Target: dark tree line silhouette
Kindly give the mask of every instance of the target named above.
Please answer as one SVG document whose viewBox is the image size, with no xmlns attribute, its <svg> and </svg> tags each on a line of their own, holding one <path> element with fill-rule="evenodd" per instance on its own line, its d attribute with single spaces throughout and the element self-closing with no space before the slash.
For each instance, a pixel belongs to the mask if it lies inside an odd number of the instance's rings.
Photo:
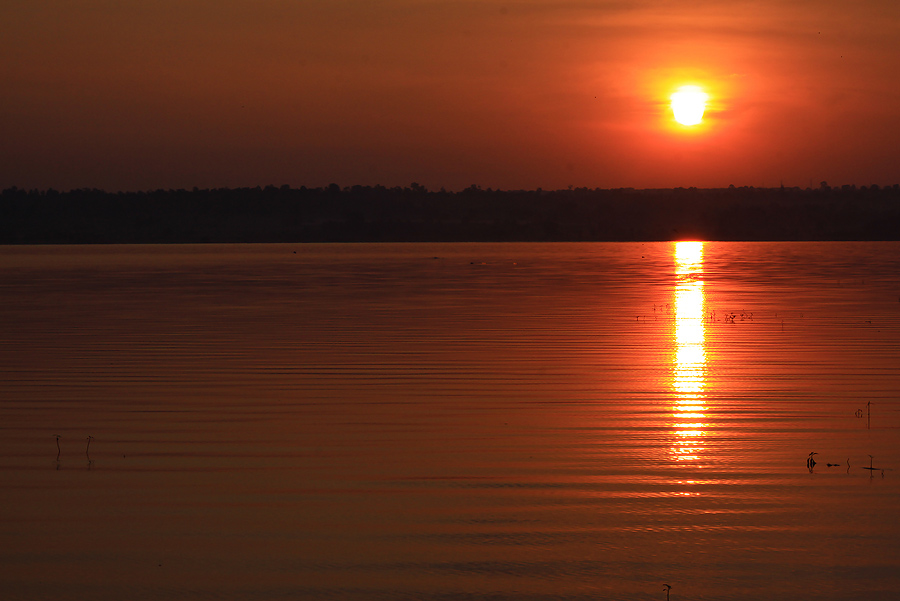
<svg viewBox="0 0 900 601">
<path fill-rule="evenodd" d="M 0 194 L 0 244 L 271 242 L 500 241 L 648 241 L 690 238 L 715 240 L 900 240 L 900 186 L 829 187 L 825 181 L 816 189 L 733 187 L 718 189 L 679 188 L 654 190 L 577 188 L 564 190 L 501 191 L 471 186 L 459 192 L 431 191 L 415 183 L 407 187 L 355 186 L 342 188 L 335 184 L 320 188 L 265 187 L 225 189 L 162 190 L 112 193 L 94 189 L 77 189 L 72 191 L 5 189 Z"/>
</svg>

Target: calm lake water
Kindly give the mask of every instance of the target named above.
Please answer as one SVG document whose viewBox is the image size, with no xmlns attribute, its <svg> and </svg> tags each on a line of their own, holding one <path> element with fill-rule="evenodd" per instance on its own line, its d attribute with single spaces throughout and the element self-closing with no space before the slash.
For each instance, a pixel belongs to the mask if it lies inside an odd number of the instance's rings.
<svg viewBox="0 0 900 601">
<path fill-rule="evenodd" d="M 594 244 L 224 245 L 220 246 L 0 247 L 0 597 L 7 600 L 276 599 L 394 600 L 662 600 L 671 584 L 671 600 L 896 599 L 900 592 L 900 243 L 604 243 Z"/>
</svg>

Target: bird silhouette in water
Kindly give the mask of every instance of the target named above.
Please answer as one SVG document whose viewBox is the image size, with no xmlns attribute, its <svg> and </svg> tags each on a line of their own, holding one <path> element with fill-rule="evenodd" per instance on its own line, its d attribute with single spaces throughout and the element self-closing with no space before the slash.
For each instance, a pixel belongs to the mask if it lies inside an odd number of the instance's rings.
<svg viewBox="0 0 900 601">
<path fill-rule="evenodd" d="M 664 584 L 664 589 L 666 593 L 666 597 L 667 601 L 669 601 L 669 591 L 671 590 L 671 586 L 668 584 Z"/>
<path fill-rule="evenodd" d="M 811 471 L 816 464 L 816 462 L 813 456 L 819 453 L 813 452 L 811 452 L 808 457 L 807 462 L 807 466 Z"/>
</svg>

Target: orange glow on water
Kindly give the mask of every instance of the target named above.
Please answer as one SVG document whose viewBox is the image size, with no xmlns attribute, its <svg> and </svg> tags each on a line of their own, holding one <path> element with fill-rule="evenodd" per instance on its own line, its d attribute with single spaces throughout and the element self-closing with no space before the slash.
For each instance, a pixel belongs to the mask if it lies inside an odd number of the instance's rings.
<svg viewBox="0 0 900 601">
<path fill-rule="evenodd" d="M 672 450 L 673 457 L 679 461 L 692 461 L 698 459 L 698 453 L 702 448 L 702 439 L 705 435 L 705 414 L 706 358 L 704 317 L 705 313 L 705 301 L 702 277 L 703 255 L 703 242 L 675 242 L 674 254 L 677 281 L 674 293 L 675 314 L 672 388 L 676 399 L 673 409 L 673 426 L 677 440 Z"/>
</svg>

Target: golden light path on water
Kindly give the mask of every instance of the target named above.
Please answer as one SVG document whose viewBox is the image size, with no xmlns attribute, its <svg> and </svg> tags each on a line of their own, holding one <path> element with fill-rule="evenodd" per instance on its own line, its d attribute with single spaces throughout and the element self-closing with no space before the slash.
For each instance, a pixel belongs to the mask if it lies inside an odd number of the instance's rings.
<svg viewBox="0 0 900 601">
<path fill-rule="evenodd" d="M 705 410 L 706 360 L 705 337 L 705 302 L 702 276 L 703 264 L 703 242 L 675 242 L 674 253 L 677 283 L 674 294 L 674 306 L 675 310 L 674 329 L 673 377 L 672 384 L 675 400 L 673 408 L 675 443 L 672 449 L 673 459 L 680 461 L 696 461 L 703 446 Z"/>
</svg>

